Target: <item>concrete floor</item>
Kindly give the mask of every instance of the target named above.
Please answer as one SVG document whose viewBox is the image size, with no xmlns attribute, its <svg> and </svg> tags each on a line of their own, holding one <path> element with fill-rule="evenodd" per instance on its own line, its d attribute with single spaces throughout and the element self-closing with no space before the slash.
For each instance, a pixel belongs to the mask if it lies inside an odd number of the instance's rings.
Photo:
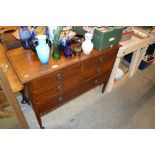
<svg viewBox="0 0 155 155">
<path fill-rule="evenodd" d="M 101 91 L 102 86 L 97 87 L 91 90 L 69 102 L 61 107 L 53 111 L 42 117 L 42 121 L 45 128 L 49 129 L 53 128 L 54 129 L 105 129 L 103 128 L 112 129 L 116 129 L 120 128 L 124 129 L 129 128 L 155 128 L 155 64 L 148 67 L 148 68 L 143 71 L 138 70 L 138 72 L 131 78 L 121 81 L 114 85 L 112 92 L 108 94 L 102 94 Z M 39 127 L 32 109 L 31 106 L 25 105 L 20 105 L 24 113 L 30 127 L 35 129 Z M 10 128 L 18 128 L 18 125 L 10 125 Z M 19 95 L 18 99 L 20 102 L 21 98 Z M 0 128 L 1 126 L 1 118 L 0 120 Z M 16 120 L 16 124 L 18 123 Z"/>
</svg>

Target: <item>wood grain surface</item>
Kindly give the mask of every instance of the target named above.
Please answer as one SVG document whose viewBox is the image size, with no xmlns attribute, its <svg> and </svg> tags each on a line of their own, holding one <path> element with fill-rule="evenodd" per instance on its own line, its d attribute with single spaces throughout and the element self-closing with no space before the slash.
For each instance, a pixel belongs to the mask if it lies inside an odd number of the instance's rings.
<svg viewBox="0 0 155 155">
<path fill-rule="evenodd" d="M 9 61 L 6 55 L 5 50 L 2 44 L 0 44 L 0 66 L 4 65 L 5 63 L 8 67 L 8 68 L 7 72 L 5 72 L 10 84 L 12 89 L 14 93 L 18 92 L 23 89 L 23 86 L 17 76 L 17 75 Z"/>
</svg>

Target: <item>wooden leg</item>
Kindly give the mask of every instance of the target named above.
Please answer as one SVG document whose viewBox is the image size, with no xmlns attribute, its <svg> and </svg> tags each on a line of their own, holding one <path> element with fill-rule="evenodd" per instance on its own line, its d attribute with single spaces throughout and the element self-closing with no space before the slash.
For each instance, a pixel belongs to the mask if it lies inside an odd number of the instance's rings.
<svg viewBox="0 0 155 155">
<path fill-rule="evenodd" d="M 119 65 L 121 58 L 117 57 L 119 58 L 116 58 L 112 71 L 110 76 L 109 80 L 105 89 L 105 92 L 109 93 L 111 91 L 114 81 L 115 75 L 119 66 Z"/>
<path fill-rule="evenodd" d="M 146 55 L 146 51 L 148 47 L 147 45 L 146 47 L 141 49 L 138 60 L 137 62 L 135 71 L 137 71 L 139 66 L 141 62 L 144 57 L 145 53 Z"/>
<path fill-rule="evenodd" d="M 10 117 L 15 116 L 15 113 L 13 111 L 9 111 L 4 109 L 0 109 L 0 118 L 6 117 Z"/>
<path fill-rule="evenodd" d="M 39 125 L 41 129 L 44 129 L 46 127 L 43 127 L 40 114 L 39 113 L 38 108 L 33 106 L 37 106 L 32 104 L 36 117 Z"/>
<path fill-rule="evenodd" d="M 104 83 L 102 88 L 102 92 L 103 94 L 107 85 L 107 81 L 106 83 Z"/>
<path fill-rule="evenodd" d="M 133 53 L 132 59 L 129 67 L 129 72 L 128 76 L 131 77 L 132 77 L 136 70 L 136 68 L 139 56 L 140 56 L 140 50 L 142 49 L 140 49 L 134 52 Z"/>
<path fill-rule="evenodd" d="M 21 102 L 22 104 L 26 104 L 26 102 L 29 106 L 30 104 L 26 96 L 25 95 L 24 90 L 21 90 L 20 92 L 22 96 L 22 101 Z"/>
<path fill-rule="evenodd" d="M 38 114 L 37 117 L 38 123 L 41 129 L 45 129 L 45 127 L 43 127 L 42 123 L 41 118 Z"/>
<path fill-rule="evenodd" d="M 21 127 L 26 129 L 29 128 L 24 116 L 24 115 L 19 105 L 14 93 L 13 92 L 10 85 L 8 80 L 6 76 L 2 70 L 0 68 L 0 84 L 3 90 L 8 102 L 12 107 L 18 119 L 21 126 Z"/>
</svg>

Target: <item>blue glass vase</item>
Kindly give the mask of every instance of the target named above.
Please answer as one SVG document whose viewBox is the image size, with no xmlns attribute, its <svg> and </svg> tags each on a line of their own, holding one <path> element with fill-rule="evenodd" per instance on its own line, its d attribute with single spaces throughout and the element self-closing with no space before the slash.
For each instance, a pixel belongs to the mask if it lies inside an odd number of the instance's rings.
<svg viewBox="0 0 155 155">
<path fill-rule="evenodd" d="M 30 48 L 29 42 L 31 41 L 31 33 L 27 26 L 21 26 L 19 30 L 19 34 L 21 45 L 22 43 L 23 48 L 27 50 L 27 49 L 31 49 Z"/>
<path fill-rule="evenodd" d="M 67 39 L 66 42 L 66 46 L 64 51 L 64 55 L 68 58 L 72 57 L 72 51 L 71 47 L 70 49 L 71 43 L 70 39 Z"/>
<path fill-rule="evenodd" d="M 64 51 L 65 56 L 68 58 L 72 57 L 72 49 L 70 47 L 66 47 Z"/>
</svg>

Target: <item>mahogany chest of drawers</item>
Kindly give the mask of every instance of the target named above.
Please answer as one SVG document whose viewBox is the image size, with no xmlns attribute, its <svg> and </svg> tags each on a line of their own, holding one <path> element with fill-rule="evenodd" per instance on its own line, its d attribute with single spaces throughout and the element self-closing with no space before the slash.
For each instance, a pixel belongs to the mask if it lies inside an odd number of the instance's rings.
<svg viewBox="0 0 155 155">
<path fill-rule="evenodd" d="M 119 46 L 114 46 L 114 47 L 106 49 L 101 52 L 94 49 L 93 50 L 90 55 L 86 55 L 82 54 L 81 56 L 77 58 L 73 56 L 72 58 L 68 59 L 62 56 L 61 60 L 54 61 L 51 57 L 48 65 L 41 65 L 36 55 L 31 51 L 24 51 L 24 49 L 20 48 L 8 51 L 8 56 L 12 64 L 13 65 L 20 80 L 24 85 L 26 93 L 31 101 L 39 124 L 41 128 L 43 128 L 41 118 L 41 116 L 54 109 L 62 105 L 68 101 L 87 91 L 96 86 L 103 84 L 102 92 L 103 92 L 108 81 L 118 50 Z"/>
</svg>

